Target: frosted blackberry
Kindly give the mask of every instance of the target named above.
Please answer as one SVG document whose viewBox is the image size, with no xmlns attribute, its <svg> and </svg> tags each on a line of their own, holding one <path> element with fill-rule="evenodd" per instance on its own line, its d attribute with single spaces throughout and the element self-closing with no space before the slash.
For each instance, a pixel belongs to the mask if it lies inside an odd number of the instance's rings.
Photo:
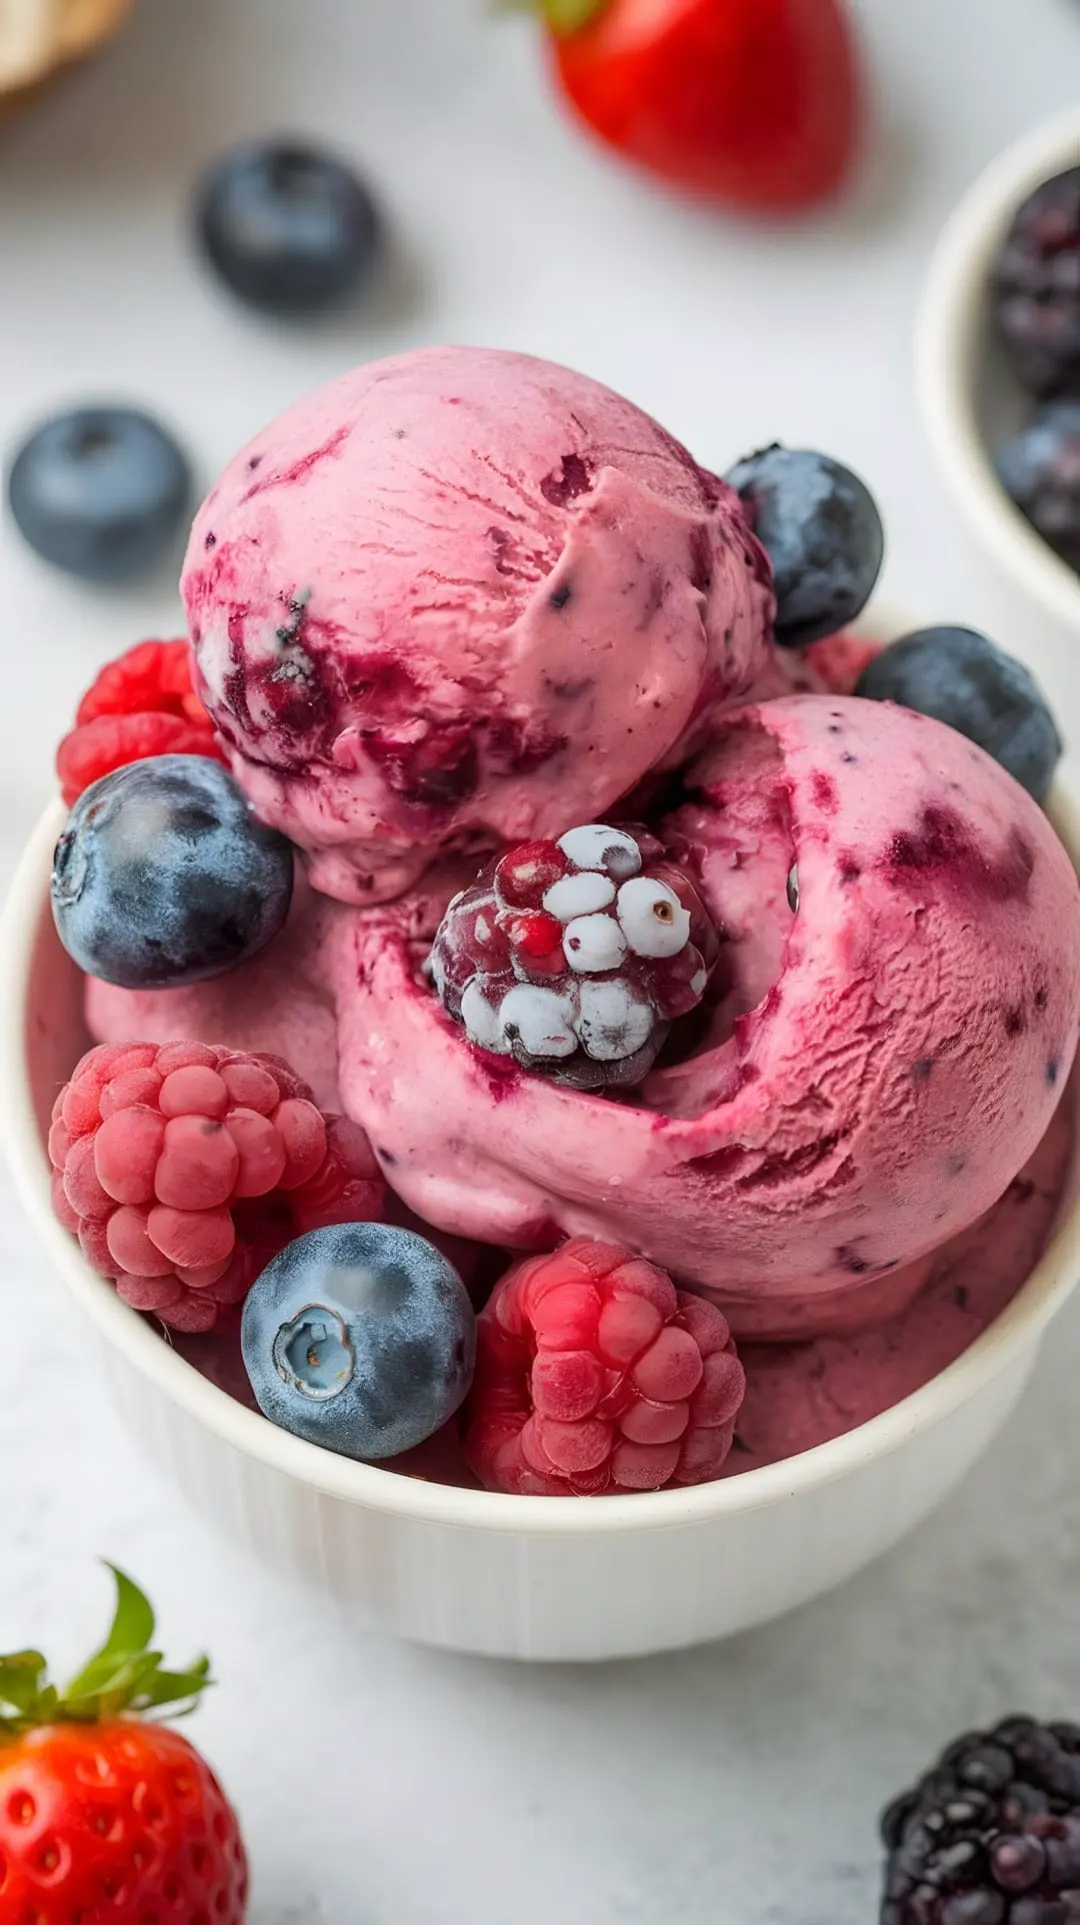
<svg viewBox="0 0 1080 1925">
<path fill-rule="evenodd" d="M 1067 1723 L 1041 1724 L 1029 1717 L 1009 1717 L 992 1731 L 968 1733 L 952 1744 L 932 1771 L 885 1812 L 881 1831 L 889 1854 L 880 1925 L 1064 1925 L 1080 1916 L 1080 1727 Z"/>
<path fill-rule="evenodd" d="M 452 901 L 435 939 L 430 965 L 432 981 L 445 1007 L 475 1047 L 515 1059 L 521 1066 L 583 1089 L 634 1086 L 651 1069 L 675 1021 L 697 1008 L 706 994 L 719 957 L 720 941 L 692 881 L 664 856 L 662 846 L 645 831 L 591 823 L 571 830 L 558 841 L 523 844 L 489 865 L 473 886 Z"/>
</svg>

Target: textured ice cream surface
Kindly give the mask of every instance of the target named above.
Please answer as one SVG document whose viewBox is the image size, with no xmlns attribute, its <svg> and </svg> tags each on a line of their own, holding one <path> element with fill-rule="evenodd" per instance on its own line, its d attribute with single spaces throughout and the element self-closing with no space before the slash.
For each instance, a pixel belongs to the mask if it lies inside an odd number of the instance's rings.
<svg viewBox="0 0 1080 1925">
<path fill-rule="evenodd" d="M 939 724 L 884 704 L 797 695 L 732 714 L 689 780 L 691 797 L 660 829 L 694 866 L 708 909 L 728 934 L 734 986 L 690 1060 L 652 1075 L 635 1101 L 614 1102 L 550 1085 L 470 1046 L 437 1005 L 393 916 L 357 916 L 337 962 L 342 1096 L 347 1110 L 367 1128 L 391 1184 L 423 1218 L 451 1231 L 520 1248 L 544 1248 L 562 1235 L 593 1235 L 630 1246 L 720 1302 L 737 1332 L 773 1337 L 852 1325 L 860 1302 L 869 1321 L 898 1306 L 901 1271 L 971 1224 L 1001 1195 L 1046 1131 L 1075 1051 L 1080 1000 L 1080 889 L 1048 818 L 984 753 Z"/>
<path fill-rule="evenodd" d="M 194 1041 L 283 1057 L 310 1087 L 319 1106 L 329 1114 L 342 1111 L 337 1074 L 337 1019 L 327 958 L 335 921 L 346 912 L 312 891 L 298 869 L 292 909 L 285 929 L 270 949 L 240 969 L 207 983 L 165 991 L 130 991 L 87 977 L 85 997 L 86 1024 L 95 1040 L 102 1043 Z"/>
<path fill-rule="evenodd" d="M 343 945 L 351 946 L 355 912 L 313 890 L 298 865 L 292 909 L 285 929 L 268 950 L 226 976 L 186 988 L 150 992 L 130 991 L 86 977 L 84 1003 L 87 1030 L 99 1043 L 192 1041 L 283 1056 L 311 1088 L 321 1109 L 339 1114 L 343 1107 L 338 1085 L 338 1035 L 336 988 L 341 972 L 337 956 Z M 471 872 L 447 871 L 434 894 L 416 890 L 396 914 L 402 940 L 426 949 L 443 913 L 446 893 L 465 881 Z"/>
<path fill-rule="evenodd" d="M 592 1234 L 630 1244 L 719 1301 L 741 1337 L 785 1338 L 846 1332 L 899 1313 L 923 1287 L 933 1251 L 995 1203 L 1046 1129 L 1074 1052 L 1080 996 L 1080 891 L 1048 819 L 983 753 L 947 729 L 901 710 L 848 698 L 792 697 L 732 715 L 692 778 L 697 788 L 663 826 L 727 937 L 724 994 L 689 1060 L 653 1074 L 635 1099 L 617 1102 L 553 1086 L 471 1046 L 437 1004 L 420 966 L 439 913 L 438 896 L 359 912 L 305 893 L 281 944 L 236 976 L 191 992 L 138 996 L 88 985 L 89 1027 L 104 1041 L 191 1034 L 284 1053 L 330 1103 L 340 1102 L 368 1130 L 392 1187 L 429 1225 L 491 1244 L 544 1249 L 564 1234 Z"/>
<path fill-rule="evenodd" d="M 747 1372 L 747 1396 L 740 1414 L 735 1447 L 726 1476 L 799 1454 L 864 1424 L 910 1395 L 951 1365 L 1003 1312 L 1034 1269 L 1050 1238 L 1074 1149 L 1074 1105 L 1070 1094 L 1057 1112 L 1041 1145 L 992 1210 L 934 1256 L 925 1288 L 903 1313 L 849 1337 L 826 1337 L 807 1344 L 745 1345 L 740 1352 Z"/>
<path fill-rule="evenodd" d="M 1001 1198 L 976 1224 L 940 1249 L 926 1266 L 926 1286 L 911 1304 L 865 1331 L 795 1344 L 741 1344 L 747 1384 L 732 1451 L 723 1474 L 727 1478 L 807 1451 L 863 1425 L 915 1392 L 955 1362 L 1004 1311 L 1031 1274 L 1048 1243 L 1075 1148 L 1074 1095 L 1071 1091 L 1057 1112 L 1041 1145 Z M 227 1329 L 210 1337 L 174 1338 L 175 1348 L 230 1395 L 254 1405 L 240 1356 L 238 1330 Z M 451 1425 L 423 1452 L 394 1462 L 387 1468 L 458 1485 L 475 1485 Z"/>
<path fill-rule="evenodd" d="M 283 829 L 307 852 L 315 886 L 348 902 L 388 900 L 414 884 L 438 856 L 558 835 L 576 823 L 600 819 L 651 770 L 676 767 L 703 738 L 718 709 L 748 691 L 766 666 L 773 606 L 769 567 L 735 495 L 649 417 L 595 381 L 536 359 L 489 350 L 441 347 L 360 368 L 294 406 L 235 459 L 196 517 L 182 582 L 202 695 L 228 747 L 233 770 L 263 820 Z"/>
</svg>

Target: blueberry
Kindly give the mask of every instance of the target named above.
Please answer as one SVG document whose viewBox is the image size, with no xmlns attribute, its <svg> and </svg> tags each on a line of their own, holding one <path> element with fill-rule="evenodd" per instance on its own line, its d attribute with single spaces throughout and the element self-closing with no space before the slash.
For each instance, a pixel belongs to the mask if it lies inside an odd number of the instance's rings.
<svg viewBox="0 0 1080 1925">
<path fill-rule="evenodd" d="M 167 755 L 128 764 L 96 782 L 77 800 L 55 851 L 51 899 L 58 933 L 69 954 L 90 975 L 132 990 L 167 988 L 220 976 L 258 953 L 281 929 L 288 914 L 293 884 L 293 850 L 286 838 L 256 821 L 239 789 L 220 764 L 199 756 Z"/>
<path fill-rule="evenodd" d="M 1080 573 L 1080 401 L 1060 401 L 1047 404 L 1023 433 L 1005 447 L 998 458 L 998 475 L 1008 494 L 1048 544 L 1072 567 Z"/>
<path fill-rule="evenodd" d="M 1020 207 L 998 257 L 991 284 L 992 308 L 1000 336 L 1020 383 L 1039 397 L 1080 391 L 1080 168 L 1073 168 L 1041 184 Z"/>
<path fill-rule="evenodd" d="M 379 1460 L 400 1455 L 430 1437 L 459 1409 L 471 1385 L 475 1361 L 475 1317 L 458 1273 L 430 1243 L 412 1232 L 375 1223 L 354 1223 L 313 1231 L 284 1248 L 256 1282 L 245 1301 L 242 1326 L 243 1359 L 259 1406 L 268 1419 L 304 1438 L 348 1457 Z"/>
<path fill-rule="evenodd" d="M 7 475 L 7 493 L 12 516 L 26 541 L 46 562 L 75 576 L 100 583 L 125 583 L 149 569 L 175 541 L 186 519 L 192 492 L 192 476 L 186 457 L 173 438 L 154 419 L 132 408 L 100 406 L 85 407 L 54 417 L 40 425 L 18 449 Z"/>
<path fill-rule="evenodd" d="M 981 634 L 963 627 L 922 629 L 895 642 L 875 658 L 863 672 L 855 693 L 870 699 L 891 701 L 943 722 L 977 744 L 1002 765 L 1039 802 L 1045 799 L 1063 748 L 1051 710 L 1027 667 L 1005 654 Z"/>
<path fill-rule="evenodd" d="M 739 494 L 757 535 L 771 557 L 777 601 L 776 640 L 783 647 L 800 648 L 836 632 L 855 619 L 867 603 L 880 574 L 884 552 L 884 534 L 876 503 L 860 479 L 834 459 L 814 452 L 790 450 L 776 444 L 737 463 L 726 479 Z"/>
<path fill-rule="evenodd" d="M 317 314 L 340 306 L 360 289 L 378 253 L 381 227 L 378 211 L 366 187 L 344 163 L 327 152 L 295 142 L 277 141 L 247 144 L 226 154 L 211 171 L 200 189 L 197 210 L 198 235 L 210 262 L 235 295 L 256 308 L 287 318 Z"/>
</svg>

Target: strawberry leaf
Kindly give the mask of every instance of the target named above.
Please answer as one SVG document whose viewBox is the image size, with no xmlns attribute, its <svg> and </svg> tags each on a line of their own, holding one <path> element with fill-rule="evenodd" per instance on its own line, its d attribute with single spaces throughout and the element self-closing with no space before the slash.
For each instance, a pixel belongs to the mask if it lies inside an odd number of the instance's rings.
<svg viewBox="0 0 1080 1925">
<path fill-rule="evenodd" d="M 108 1565 L 117 1586 L 117 1598 L 113 1621 L 105 1642 L 68 1686 L 64 1695 L 66 1703 L 75 1704 L 109 1689 L 130 1661 L 146 1651 L 155 1630 L 154 1614 L 144 1594 L 116 1566 Z"/>
<path fill-rule="evenodd" d="M 144 1700 L 138 1708 L 154 1709 L 167 1705 L 174 1707 L 170 1715 L 174 1717 L 184 1716 L 194 1709 L 203 1690 L 212 1684 L 209 1661 L 205 1656 L 183 1672 L 156 1671 L 144 1693 Z"/>
<path fill-rule="evenodd" d="M 62 1694 L 47 1681 L 45 1660 L 39 1652 L 28 1651 L 0 1657 L 0 1737 L 9 1737 L 43 1725 L 62 1723 L 88 1724 L 127 1715 L 153 1714 L 163 1709 L 168 1716 L 186 1716 L 210 1682 L 208 1658 L 201 1657 L 184 1671 L 164 1670 L 162 1653 L 149 1648 L 155 1627 L 154 1614 L 145 1596 L 124 1573 L 110 1565 L 116 1587 L 116 1604 L 108 1637 Z"/>
<path fill-rule="evenodd" d="M 40 1653 L 29 1651 L 0 1658 L 0 1719 L 10 1714 L 25 1715 L 37 1703 L 46 1669 L 46 1661 Z"/>
<path fill-rule="evenodd" d="M 66 1714 L 75 1719 L 99 1716 L 114 1716 L 118 1711 L 134 1705 L 144 1687 L 154 1675 L 161 1662 L 161 1653 L 147 1652 L 119 1657 L 99 1656 L 90 1663 L 64 1694 L 63 1703 Z"/>
</svg>

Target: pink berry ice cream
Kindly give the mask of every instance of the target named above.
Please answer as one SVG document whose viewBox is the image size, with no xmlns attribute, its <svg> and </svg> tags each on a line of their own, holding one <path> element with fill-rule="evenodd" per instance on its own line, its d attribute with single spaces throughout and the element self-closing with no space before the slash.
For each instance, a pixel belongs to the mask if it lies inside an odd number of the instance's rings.
<svg viewBox="0 0 1080 1925">
<path fill-rule="evenodd" d="M 944 1367 L 1004 1309 L 1046 1246 L 1074 1142 L 1068 1082 L 1080 1028 L 1080 885 L 1040 804 L 974 741 L 926 715 L 852 693 L 875 648 L 849 633 L 798 651 L 775 647 L 772 571 L 740 498 L 632 405 L 585 378 L 519 355 L 443 348 L 359 369 L 289 411 L 234 460 L 196 518 L 183 581 L 199 691 L 248 803 L 297 845 L 299 879 L 289 924 L 262 956 L 218 981 L 143 993 L 87 982 L 87 1026 L 102 1043 L 194 1043 L 284 1057 L 323 1105 L 361 1127 L 404 1222 L 475 1257 L 476 1303 L 510 1264 L 584 1238 L 710 1302 L 743 1355 L 748 1389 L 727 1474 L 806 1449 L 883 1411 Z M 586 1369 L 604 1423 L 612 1391 L 600 1327 Z"/>
<path fill-rule="evenodd" d="M 739 1416 L 739 1448 L 728 1461 L 727 1475 L 797 1455 L 854 1429 L 895 1406 L 953 1363 L 1005 1310 L 1042 1255 L 1053 1229 L 1074 1148 L 1072 1116 L 1068 1100 L 1058 1111 L 1040 1147 L 999 1200 L 978 1222 L 934 1254 L 920 1292 L 905 1309 L 855 1333 L 824 1336 L 805 1343 L 742 1344 L 741 1354 L 747 1375 L 747 1395 Z"/>
<path fill-rule="evenodd" d="M 195 519 L 182 585 L 203 698 L 229 750 L 233 770 L 260 814 L 305 850 L 315 887 L 351 902 L 397 897 L 442 856 L 476 853 L 599 818 L 648 772 L 675 766 L 704 734 L 715 710 L 748 689 L 765 664 L 772 600 L 768 565 L 734 495 L 649 417 L 592 380 L 522 355 L 442 348 L 358 369 L 292 408 L 235 459 Z"/>
<path fill-rule="evenodd" d="M 1039 808 L 974 746 L 922 716 L 852 699 L 801 696 L 735 713 L 687 780 L 697 793 L 659 831 L 693 863 L 703 897 L 728 938 L 734 980 L 700 1048 L 676 1067 L 652 1072 L 635 1099 L 612 1104 L 522 1073 L 503 1059 L 471 1050 L 431 996 L 391 918 L 358 918 L 351 955 L 340 966 L 356 987 L 339 997 L 342 1099 L 368 1130 L 394 1186 L 420 1214 L 458 1232 L 526 1248 L 559 1231 L 624 1241 L 720 1301 L 739 1331 L 775 1336 L 802 1327 L 808 1311 L 826 1328 L 855 1301 L 871 1312 L 887 1279 L 972 1222 L 997 1199 L 1046 1131 L 1075 1050 L 1080 999 L 1080 892 L 1060 842 Z M 440 1103 L 424 1106 L 422 1090 L 438 1087 Z M 797 908 L 788 898 L 792 871 L 797 869 Z"/>
</svg>

